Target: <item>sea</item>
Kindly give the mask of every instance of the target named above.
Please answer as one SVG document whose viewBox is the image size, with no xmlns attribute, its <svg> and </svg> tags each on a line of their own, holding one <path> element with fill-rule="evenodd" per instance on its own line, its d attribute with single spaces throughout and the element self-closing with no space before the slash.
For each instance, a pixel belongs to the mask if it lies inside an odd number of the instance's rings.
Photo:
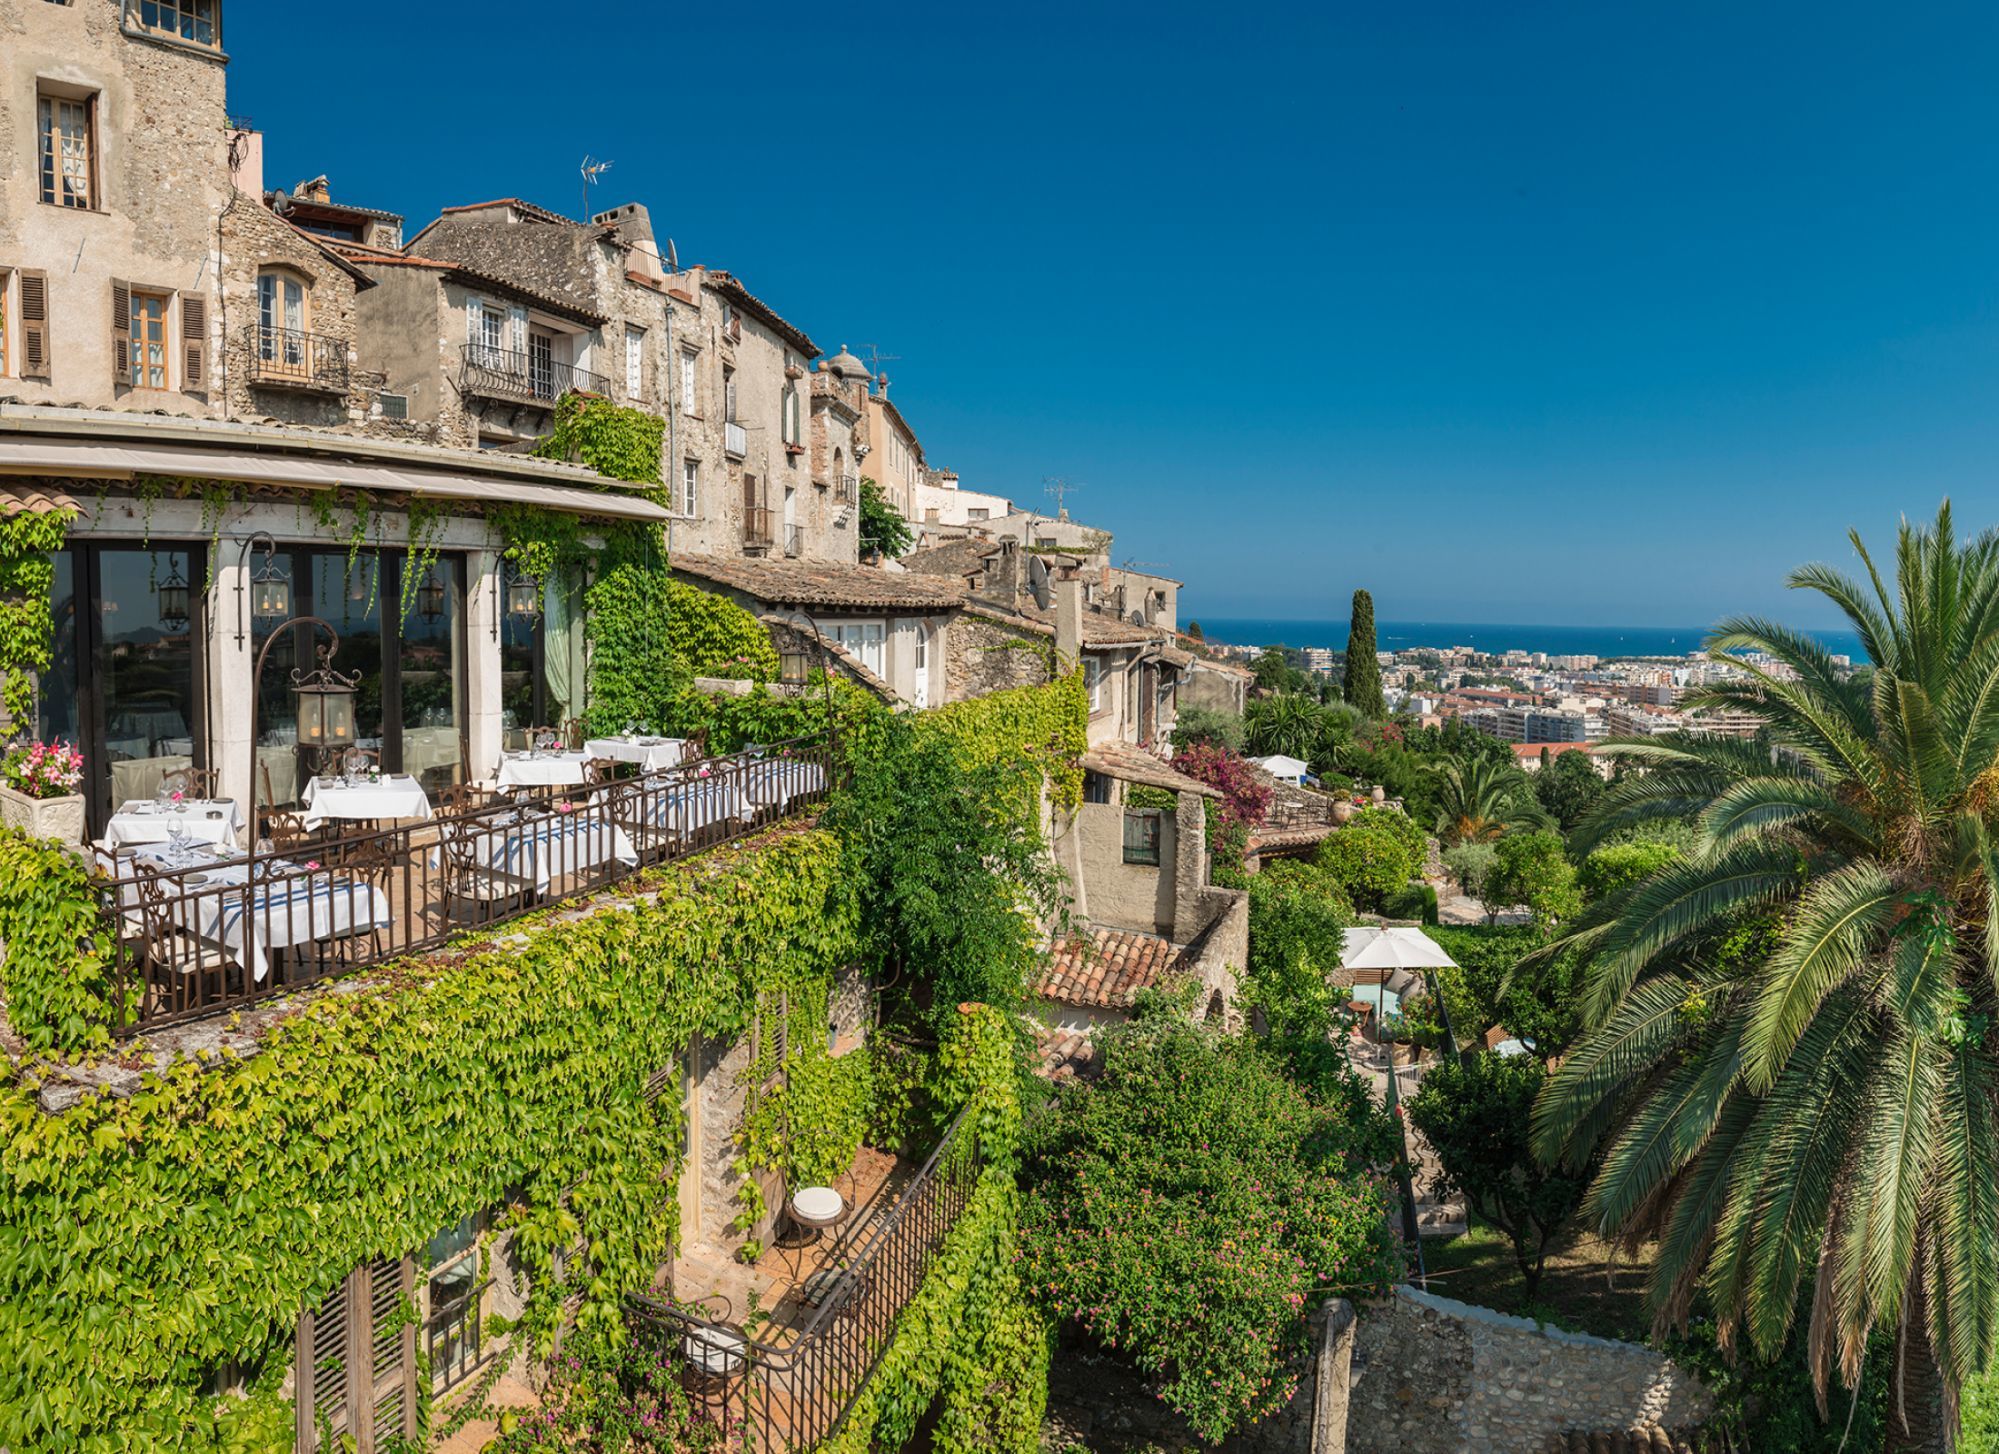
<svg viewBox="0 0 1999 1454">
<path fill-rule="evenodd" d="M 1379 650 L 1466 646 L 1492 655 L 1514 649 L 1558 655 L 1592 655 L 1601 658 L 1632 657 L 1680 657 L 1702 650 L 1708 627 L 1594 626 L 1439 622 L 1378 621 L 1376 631 Z M 1231 645 L 1345 648 L 1349 627 L 1348 621 L 1196 617 L 1207 640 Z M 1857 634 L 1850 631 L 1811 631 L 1830 651 L 1862 660 L 1864 656 Z"/>
</svg>

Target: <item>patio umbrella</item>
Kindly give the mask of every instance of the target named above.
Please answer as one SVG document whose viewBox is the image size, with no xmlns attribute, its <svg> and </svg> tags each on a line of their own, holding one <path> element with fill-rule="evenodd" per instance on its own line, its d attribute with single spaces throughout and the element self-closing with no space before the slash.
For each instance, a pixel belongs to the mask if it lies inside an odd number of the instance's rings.
<svg viewBox="0 0 1999 1454">
<path fill-rule="evenodd" d="M 1346 969 L 1400 969 L 1419 970 L 1455 966 L 1455 962 L 1442 947 L 1419 929 L 1404 927 L 1387 928 L 1364 926 L 1345 929 L 1342 967 Z"/>
</svg>

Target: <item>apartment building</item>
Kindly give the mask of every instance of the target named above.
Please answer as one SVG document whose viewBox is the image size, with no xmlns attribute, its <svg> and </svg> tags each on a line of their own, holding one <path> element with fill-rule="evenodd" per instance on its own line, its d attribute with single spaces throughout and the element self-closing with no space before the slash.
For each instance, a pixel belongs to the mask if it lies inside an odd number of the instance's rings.
<svg viewBox="0 0 1999 1454">
<path fill-rule="evenodd" d="M 869 394 L 863 431 L 867 468 L 862 472 L 875 480 L 886 498 L 908 521 L 919 518 L 919 495 L 930 474 L 919 439 L 900 409 L 889 399 L 887 378 L 882 377 L 875 391 Z"/>
</svg>

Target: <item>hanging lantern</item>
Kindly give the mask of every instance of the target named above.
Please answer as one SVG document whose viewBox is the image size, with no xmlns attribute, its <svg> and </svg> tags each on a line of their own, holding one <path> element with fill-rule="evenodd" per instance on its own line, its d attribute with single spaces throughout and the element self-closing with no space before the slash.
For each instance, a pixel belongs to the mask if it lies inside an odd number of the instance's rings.
<svg viewBox="0 0 1999 1454">
<path fill-rule="evenodd" d="M 307 748 L 332 749 L 353 745 L 355 738 L 354 698 L 358 676 L 346 676 L 331 667 L 332 648 L 323 645 L 318 648 L 319 665 L 309 672 L 292 671 L 292 690 L 295 697 L 299 744 Z"/>
<path fill-rule="evenodd" d="M 416 596 L 418 609 L 425 621 L 436 622 L 443 616 L 445 609 L 445 589 L 438 579 L 434 566 L 427 571 L 424 583 L 417 589 Z"/>
<path fill-rule="evenodd" d="M 168 577 L 157 586 L 158 610 L 161 624 L 168 632 L 178 632 L 186 629 L 190 621 L 190 590 L 188 582 L 181 574 L 176 556 L 170 556 L 170 571 Z"/>
<path fill-rule="evenodd" d="M 542 614 L 541 583 L 532 577 L 516 573 L 509 576 L 506 586 L 507 611 L 510 616 L 523 620 L 537 618 Z"/>
<path fill-rule="evenodd" d="M 277 567 L 274 560 L 274 548 L 267 548 L 263 564 L 253 576 L 251 582 L 253 617 L 260 620 L 282 620 L 291 615 L 291 583 L 288 575 Z"/>
</svg>

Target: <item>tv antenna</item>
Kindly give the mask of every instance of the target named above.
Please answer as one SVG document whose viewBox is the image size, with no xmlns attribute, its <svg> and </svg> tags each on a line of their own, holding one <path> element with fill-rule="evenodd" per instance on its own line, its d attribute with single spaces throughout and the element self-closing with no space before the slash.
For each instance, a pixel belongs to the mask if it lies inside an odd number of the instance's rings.
<svg viewBox="0 0 1999 1454">
<path fill-rule="evenodd" d="M 1134 570 L 1163 570 L 1168 568 L 1168 563 L 1143 561 L 1132 558 L 1126 558 L 1123 562 L 1123 568 Z"/>
<path fill-rule="evenodd" d="M 582 180 L 583 221 L 588 222 L 591 215 L 590 198 L 591 189 L 600 179 L 602 174 L 610 169 L 614 164 L 611 160 L 598 161 L 587 153 L 579 166 Z"/>
<path fill-rule="evenodd" d="M 862 353 L 868 365 L 870 375 L 882 383 L 887 383 L 882 373 L 881 366 L 884 362 L 899 361 L 902 356 L 882 353 L 878 346 L 870 343 L 861 345 Z"/>
<path fill-rule="evenodd" d="M 1063 477 L 1044 477 L 1045 493 L 1053 497 L 1056 503 L 1058 520 L 1067 520 L 1066 496 L 1082 488 L 1081 484 L 1069 481 Z"/>
</svg>

